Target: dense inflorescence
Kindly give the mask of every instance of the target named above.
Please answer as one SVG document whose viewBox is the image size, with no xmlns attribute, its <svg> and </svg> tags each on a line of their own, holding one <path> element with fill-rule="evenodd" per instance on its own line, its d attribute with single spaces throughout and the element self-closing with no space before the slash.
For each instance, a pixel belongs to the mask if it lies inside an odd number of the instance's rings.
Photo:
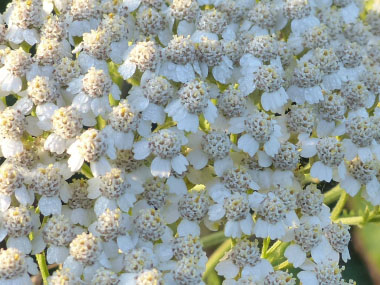
<svg viewBox="0 0 380 285">
<path fill-rule="evenodd" d="M 380 8 L 375 5 L 371 10 L 359 0 L 224 0 L 26 0 L 13 0 L 0 17 L 0 113 L 0 239 L 6 247 L 0 250 L 0 284 L 29 284 L 38 271 L 33 260 L 37 259 L 44 281 L 50 284 L 158 284 L 181 285 L 204 284 L 212 268 L 224 279 L 223 284 L 354 284 L 343 280 L 341 262 L 349 260 L 350 227 L 343 222 L 350 218 L 338 219 L 347 197 L 359 194 L 374 206 L 380 205 L 380 56 Z M 216 245 L 225 239 L 232 239 L 217 262 L 209 261 L 204 247 Z M 325 205 L 325 188 L 333 188 L 333 193 L 342 193 L 334 211 Z M 301 272 L 294 276 L 279 264 L 284 261 Z M 56 270 L 48 279 L 45 261 Z"/>
</svg>

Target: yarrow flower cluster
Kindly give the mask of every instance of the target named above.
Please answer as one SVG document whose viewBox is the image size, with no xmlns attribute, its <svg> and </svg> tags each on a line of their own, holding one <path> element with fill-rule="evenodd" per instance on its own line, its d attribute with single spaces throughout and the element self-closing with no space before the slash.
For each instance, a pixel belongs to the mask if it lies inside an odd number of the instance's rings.
<svg viewBox="0 0 380 285">
<path fill-rule="evenodd" d="M 31 284 L 31 276 L 38 274 L 36 258 L 44 281 L 50 284 L 117 284 L 132 285 L 153 284 L 186 285 L 205 284 L 213 268 L 224 284 L 355 284 L 343 280 L 340 262 L 349 260 L 350 227 L 339 219 L 345 199 L 359 195 L 376 207 L 380 202 L 380 11 L 367 11 L 361 0 L 260 0 L 172 0 L 13 0 L 0 17 L 0 151 L 3 158 L 0 168 L 0 239 L 6 247 L 0 249 L 0 284 Z M 342 196 L 333 212 L 327 205 L 319 186 L 322 180 Z M 208 260 L 205 248 L 223 241 L 218 262 Z M 285 266 L 296 268 L 299 273 L 294 277 Z M 282 252 L 281 260 L 273 260 L 274 252 Z M 48 277 L 47 263 L 56 270 Z"/>
</svg>

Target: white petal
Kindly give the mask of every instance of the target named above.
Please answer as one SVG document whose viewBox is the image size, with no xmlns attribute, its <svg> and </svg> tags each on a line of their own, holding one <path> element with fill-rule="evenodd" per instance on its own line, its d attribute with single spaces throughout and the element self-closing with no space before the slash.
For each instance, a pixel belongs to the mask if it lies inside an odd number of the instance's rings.
<svg viewBox="0 0 380 285">
<path fill-rule="evenodd" d="M 169 187 L 169 192 L 177 194 L 179 196 L 181 196 L 187 193 L 187 187 L 183 179 L 177 178 L 173 177 L 175 176 L 170 176 L 168 180 L 166 182 Z"/>
<path fill-rule="evenodd" d="M 340 185 L 347 193 L 348 194 L 353 197 L 354 196 L 359 192 L 361 185 L 357 180 L 350 176 L 346 176 L 342 182 L 341 181 Z"/>
<path fill-rule="evenodd" d="M 82 166 L 84 162 L 84 158 L 78 153 L 74 153 L 76 154 L 72 154 L 68 160 L 68 165 L 71 171 L 75 172 L 79 170 Z"/>
<path fill-rule="evenodd" d="M 204 111 L 204 116 L 207 121 L 211 123 L 213 123 L 218 115 L 217 109 L 215 105 L 210 101 L 209 102 L 205 110 Z"/>
<path fill-rule="evenodd" d="M 360 11 L 360 9 L 356 6 L 355 2 L 351 2 L 350 4 L 340 9 L 341 15 L 345 23 L 351 23 L 355 22 L 355 21 L 359 15 Z"/>
<path fill-rule="evenodd" d="M 233 168 L 233 162 L 230 156 L 226 156 L 225 158 L 221 159 L 215 159 L 214 162 L 214 170 L 217 176 L 222 176 L 225 171 L 229 169 Z"/>
<path fill-rule="evenodd" d="M 29 114 L 34 106 L 32 101 L 28 98 L 24 97 L 26 98 L 21 98 L 18 100 L 16 102 L 13 106 L 13 108 L 18 110 L 25 115 Z"/>
<path fill-rule="evenodd" d="M 152 123 L 162 124 L 164 123 L 166 115 L 162 106 L 157 105 L 152 103 L 150 103 L 147 108 L 143 111 L 142 115 L 144 120 L 148 120 L 154 122 Z"/>
<path fill-rule="evenodd" d="M 224 208 L 222 204 L 214 204 L 209 207 L 209 211 L 208 212 L 209 218 L 211 221 L 215 221 L 219 220 L 224 217 L 225 213 L 225 212 Z"/>
<path fill-rule="evenodd" d="M 220 261 L 216 266 L 215 269 L 218 274 L 218 275 L 223 276 L 226 278 L 234 278 L 239 272 L 239 267 L 234 264 L 231 260 L 227 259 L 227 260 Z"/>
<path fill-rule="evenodd" d="M 318 162 L 314 162 L 310 170 L 310 173 L 313 178 L 317 178 L 322 181 L 330 182 L 331 181 L 333 172 L 331 167 L 325 165 L 320 161 L 316 161 Z"/>
<path fill-rule="evenodd" d="M 358 149 L 356 145 L 349 139 L 344 139 L 343 142 L 343 144 L 345 152 L 345 158 L 348 160 L 353 160 L 356 156 L 358 152 Z"/>
<path fill-rule="evenodd" d="M 334 121 L 330 122 L 328 122 L 324 120 L 320 119 L 318 124 L 317 127 L 317 135 L 320 137 L 329 136 L 329 134 L 333 131 L 335 127 L 335 123 Z"/>
<path fill-rule="evenodd" d="M 127 133 L 121 132 L 116 132 L 115 135 L 115 146 L 120 150 L 124 150 L 131 149 L 133 144 L 134 136 L 135 135 L 131 132 Z"/>
<path fill-rule="evenodd" d="M 302 141 L 302 149 L 300 153 L 301 156 L 307 158 L 313 157 L 317 152 L 316 144 L 318 143 L 318 139 L 313 139 L 307 139 L 304 141 Z"/>
<path fill-rule="evenodd" d="M 78 276 L 82 275 L 83 267 L 84 266 L 73 258 L 74 257 L 69 256 L 65 261 L 63 265 L 63 268 L 69 268 L 71 273 L 77 276 Z"/>
<path fill-rule="evenodd" d="M 289 171 L 274 170 L 272 177 L 272 181 L 273 185 L 288 186 L 293 185 L 293 176 L 294 178 L 293 172 Z"/>
<path fill-rule="evenodd" d="M 99 197 L 95 203 L 94 207 L 94 211 L 97 216 L 101 215 L 103 213 L 107 210 L 107 208 L 111 210 L 115 210 L 117 207 L 116 203 L 114 200 L 110 200 L 105 197 L 101 196 L 103 197 Z"/>
<path fill-rule="evenodd" d="M 36 108 L 36 113 L 39 119 L 42 120 L 47 120 L 51 118 L 56 110 L 59 109 L 57 108 L 59 107 L 52 103 L 44 103 L 46 104 L 38 105 Z"/>
<path fill-rule="evenodd" d="M 281 87 L 280 89 L 274 92 L 268 93 L 269 92 L 264 92 L 261 97 L 261 103 L 265 111 L 280 112 L 281 112 L 282 107 L 287 103 L 288 97 L 288 96 L 285 90 Z"/>
<path fill-rule="evenodd" d="M 98 161 L 96 161 L 90 162 L 90 166 L 92 173 L 94 176 L 95 177 L 99 177 L 97 176 L 103 175 L 107 172 L 111 170 L 111 166 L 108 161 L 103 155 Z"/>
<path fill-rule="evenodd" d="M 248 235 L 252 234 L 254 225 L 254 222 L 251 216 L 252 215 L 246 215 L 248 216 L 244 219 L 240 221 L 240 227 L 241 229 L 244 234 Z"/>
<path fill-rule="evenodd" d="M 380 199 L 380 185 L 377 179 L 373 179 L 368 183 L 366 185 L 366 191 L 368 195 L 372 201 L 375 201 Z"/>
<path fill-rule="evenodd" d="M 264 167 L 268 167 L 272 164 L 272 160 L 270 156 L 266 153 L 262 151 L 258 151 L 258 158 L 259 166 Z"/>
<path fill-rule="evenodd" d="M 28 204 L 32 204 L 34 200 L 34 195 L 28 191 L 25 187 L 26 186 L 23 186 L 15 190 L 15 195 L 17 199 L 20 203 L 20 204 L 24 205 L 24 206 Z"/>
<path fill-rule="evenodd" d="M 174 171 L 175 170 L 178 174 L 182 174 L 185 170 L 186 172 L 187 167 L 185 166 L 189 165 L 189 163 L 185 157 L 181 154 L 179 154 L 171 160 L 171 165 Z"/>
<path fill-rule="evenodd" d="M 226 60 L 231 61 L 227 58 L 226 58 L 218 65 L 213 67 L 212 72 L 214 79 L 219 82 L 223 84 L 226 84 L 228 80 L 231 76 L 232 72 L 232 66 L 231 66 L 227 63 L 224 62 L 224 60 Z"/>
<path fill-rule="evenodd" d="M 180 214 L 178 208 L 178 204 L 175 202 L 165 206 L 161 211 L 161 214 L 167 224 L 172 224 L 177 221 L 180 217 Z"/>
<path fill-rule="evenodd" d="M 60 264 L 64 262 L 66 258 L 69 254 L 69 252 L 68 248 L 61 246 L 50 246 L 47 251 L 47 260 L 48 264 L 52 264 L 56 263 Z"/>
<path fill-rule="evenodd" d="M 136 198 L 134 194 L 128 193 L 126 193 L 117 199 L 119 200 L 117 201 L 120 208 L 122 210 L 126 212 L 128 212 L 130 208 L 132 208 L 134 203 L 136 202 Z"/>
<path fill-rule="evenodd" d="M 321 263 L 325 261 L 327 256 L 330 256 L 330 254 L 333 250 L 326 238 L 323 238 L 321 242 L 316 246 L 311 249 L 311 255 L 313 259 L 316 263 Z"/>
<path fill-rule="evenodd" d="M 289 245 L 286 250 L 285 249 L 284 255 L 289 261 L 289 262 L 293 264 L 294 267 L 298 267 L 302 265 L 305 262 L 306 258 L 306 253 L 303 251 L 299 245 Z"/>
<path fill-rule="evenodd" d="M 147 121 L 143 120 L 139 123 L 137 131 L 140 136 L 145 137 L 147 137 L 152 134 L 151 133 L 152 126 L 151 121 Z"/>
<path fill-rule="evenodd" d="M 23 236 L 21 237 L 9 237 L 7 241 L 7 248 L 13 247 L 18 249 L 22 252 L 26 254 L 28 254 L 30 253 L 32 249 L 32 245 L 28 237 Z"/>
<path fill-rule="evenodd" d="M 241 237 L 241 232 L 242 234 L 240 227 L 240 223 L 237 221 L 228 220 L 225 226 L 224 232 L 226 237 L 230 237 L 235 238 Z"/>
<path fill-rule="evenodd" d="M 25 41 L 30 45 L 32 46 L 38 42 L 39 40 L 39 36 L 36 30 L 32 29 L 25 29 L 23 33 Z"/>
<path fill-rule="evenodd" d="M 204 153 L 200 150 L 192 150 L 187 156 L 188 161 L 192 164 L 194 168 L 198 170 L 203 168 L 207 165 L 208 159 L 208 158 L 205 153 Z"/>
<path fill-rule="evenodd" d="M 12 157 L 23 151 L 23 145 L 21 141 L 14 140 L 8 139 L 3 139 L 1 142 L 1 149 L 2 153 L 5 158 Z"/>
<path fill-rule="evenodd" d="M 264 145 L 264 149 L 267 154 L 272 157 L 278 153 L 280 147 L 280 143 L 277 138 L 272 135 L 270 139 Z"/>
<path fill-rule="evenodd" d="M 36 254 L 40 253 L 45 249 L 46 245 L 43 239 L 43 238 L 42 234 L 36 234 L 33 239 L 32 242 L 32 254 Z"/>
<path fill-rule="evenodd" d="M 44 216 L 48 216 L 52 214 L 57 214 L 57 215 L 61 213 L 61 208 L 62 206 L 61 201 L 58 197 L 54 196 L 55 197 L 50 197 L 42 196 L 39 201 L 38 205 L 41 212 Z"/>
<path fill-rule="evenodd" d="M 166 106 L 165 111 L 166 112 L 167 112 L 169 116 L 173 117 L 173 119 L 177 121 L 181 120 L 187 115 L 187 111 L 186 110 L 182 105 L 179 99 L 177 99 L 172 101 Z"/>
<path fill-rule="evenodd" d="M 242 133 L 245 129 L 245 122 L 244 124 L 245 118 L 243 117 L 236 117 L 231 119 L 229 123 L 229 132 L 233 133 L 234 134 Z"/>
<path fill-rule="evenodd" d="M 167 179 L 170 175 L 171 171 L 171 161 L 167 159 L 163 159 L 159 157 L 155 157 L 152 162 L 151 165 L 151 172 L 153 176 L 157 176 L 161 178 L 166 177 Z"/>
<path fill-rule="evenodd" d="M 260 281 L 264 279 L 270 272 L 273 272 L 273 268 L 270 263 L 265 259 L 260 260 L 255 266 L 245 266 L 243 270 L 242 271 L 242 276 L 251 276 L 255 279 L 254 280 Z"/>
<path fill-rule="evenodd" d="M 104 115 L 106 112 L 110 112 L 111 110 L 111 108 L 109 104 L 109 100 L 108 97 L 104 96 L 105 97 L 97 98 L 93 98 L 90 105 L 93 113 L 96 117 L 100 115 Z"/>
<path fill-rule="evenodd" d="M 11 197 L 6 195 L 0 194 L 0 212 L 2 212 L 6 211 L 9 207 L 11 203 Z"/>
<path fill-rule="evenodd" d="M 249 195 L 248 200 L 249 198 L 249 203 L 250 207 L 256 210 L 259 208 L 266 196 L 266 195 L 263 194 L 255 191 L 253 194 Z M 264 236 L 267 237 L 267 235 Z"/>
<path fill-rule="evenodd" d="M 71 215 L 71 220 L 73 224 L 77 224 L 85 226 L 89 226 L 91 222 L 90 217 L 88 210 L 80 208 L 76 208 L 78 209 L 73 209 Z"/>
<path fill-rule="evenodd" d="M 256 221 L 256 223 L 254 228 L 254 232 L 257 237 L 262 238 L 267 238 L 269 235 L 268 231 L 269 227 L 268 223 L 264 221 L 260 218 Z"/>
<path fill-rule="evenodd" d="M 195 79 L 195 75 L 194 70 L 190 63 L 185 64 L 187 65 L 176 64 L 176 73 L 177 79 L 176 81 L 183 83 L 185 83 L 191 81 Z"/>
<path fill-rule="evenodd" d="M 372 154 L 370 147 L 362 147 L 358 148 L 358 155 L 360 159 L 364 162 L 365 162 L 369 161 L 373 159 Z"/>
<path fill-rule="evenodd" d="M 123 252 L 127 252 L 135 247 L 136 243 L 133 241 L 129 235 L 124 235 L 126 236 L 119 236 L 117 239 L 117 243 L 119 247 Z"/>
<path fill-rule="evenodd" d="M 8 73 L 8 76 L 2 81 L 1 88 L 4 91 L 9 92 L 13 92 L 18 93 L 22 88 L 22 82 L 21 78 L 12 75 Z"/>
<path fill-rule="evenodd" d="M 308 271 L 302 271 L 298 273 L 297 276 L 303 284 L 312 285 L 318 285 L 320 284 L 315 274 L 315 273 Z"/>
<path fill-rule="evenodd" d="M 180 35 L 187 36 L 192 34 L 194 30 L 194 24 L 186 21 L 180 21 L 177 28 L 177 34 Z"/>
<path fill-rule="evenodd" d="M 198 223 L 183 219 L 179 224 L 177 230 L 177 234 L 178 232 L 179 236 L 188 236 L 186 235 L 200 236 L 200 228 L 198 224 Z"/>
<path fill-rule="evenodd" d="M 199 119 L 197 115 L 193 114 L 187 113 L 182 119 L 178 120 L 177 126 L 179 130 L 183 130 L 185 131 L 194 133 L 197 132 L 199 125 Z"/>
<path fill-rule="evenodd" d="M 62 154 L 66 149 L 66 140 L 54 133 L 51 133 L 47 138 L 44 144 L 44 147 L 45 149 L 51 151 L 49 152 L 54 152 L 58 154 Z"/>
<path fill-rule="evenodd" d="M 154 246 L 154 252 L 161 262 L 168 262 L 173 256 L 173 251 L 171 247 L 166 244 L 161 243 Z"/>
<path fill-rule="evenodd" d="M 149 146 L 149 142 L 145 140 L 143 140 L 134 144 L 133 150 L 135 159 L 140 160 L 145 159 L 148 155 L 149 157 L 150 151 Z"/>
<path fill-rule="evenodd" d="M 130 99 L 128 96 L 128 101 L 133 108 L 134 110 L 139 111 L 144 111 L 149 105 L 149 100 L 141 94 L 140 96 L 140 94 L 135 96 L 133 95 L 132 94 Z"/>
<path fill-rule="evenodd" d="M 257 141 L 250 135 L 249 134 L 245 134 L 239 138 L 238 143 L 238 148 L 246 152 L 252 157 L 257 151 L 259 147 L 259 145 Z"/>
<path fill-rule="evenodd" d="M 27 269 L 28 273 L 33 274 L 31 275 L 36 275 L 40 272 L 39 271 L 37 264 L 34 262 L 33 258 L 29 257 L 27 257 L 26 260 L 27 265 Z M 28 284 L 25 282 L 23 282 L 23 284 Z"/>
<path fill-rule="evenodd" d="M 268 234 L 271 239 L 273 240 L 277 239 L 281 239 L 285 234 L 285 226 L 283 222 L 281 221 L 278 222 L 274 224 L 269 224 L 268 230 Z"/>
<path fill-rule="evenodd" d="M 118 69 L 118 70 L 120 74 L 123 78 L 125 80 L 126 80 L 132 77 L 134 74 L 136 70 L 136 65 L 128 60 L 126 60 Z"/>
</svg>

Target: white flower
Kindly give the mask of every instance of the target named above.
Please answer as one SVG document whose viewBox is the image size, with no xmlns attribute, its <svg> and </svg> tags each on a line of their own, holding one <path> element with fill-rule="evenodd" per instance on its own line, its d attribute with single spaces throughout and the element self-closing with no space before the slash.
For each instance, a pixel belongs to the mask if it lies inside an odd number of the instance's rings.
<svg viewBox="0 0 380 285">
<path fill-rule="evenodd" d="M 302 269 L 305 269 L 296 275 L 303 284 L 317 285 L 327 281 L 332 283 L 330 284 L 341 284 L 342 280 L 342 273 L 343 268 L 339 268 L 338 262 L 336 261 L 326 259 L 320 264 L 316 264 L 312 262 L 308 264 Z"/>
<path fill-rule="evenodd" d="M 376 204 L 379 203 L 379 198 L 376 196 L 380 189 L 380 185 L 376 177 L 376 168 L 375 164 L 373 160 L 365 162 L 360 159 L 359 157 L 355 157 L 352 161 L 347 161 L 339 166 L 339 176 L 340 186 L 351 196 L 355 196 L 359 191 L 364 184 L 364 195 Z"/>
<path fill-rule="evenodd" d="M 113 99 L 119 100 L 121 92 L 117 85 L 113 83 L 107 72 L 101 69 L 96 69 L 92 66 L 85 75 L 77 78 L 70 82 L 67 91 L 74 95 L 72 106 L 77 109 L 82 113 L 90 117 L 94 116 L 103 115 L 111 111 L 109 100 L 109 94 L 112 94 Z"/>
<path fill-rule="evenodd" d="M 151 121 L 158 124 L 163 124 L 165 120 L 166 116 L 164 109 L 168 102 L 174 95 L 174 90 L 169 81 L 161 76 L 157 76 L 153 73 L 148 70 L 143 73 L 141 79 L 140 86 L 133 86 L 129 92 L 128 101 L 131 105 L 136 111 L 142 111 L 142 117 L 144 120 Z"/>
<path fill-rule="evenodd" d="M 80 137 L 68 148 L 67 153 L 70 154 L 70 158 L 68 160 L 68 165 L 71 171 L 76 171 L 80 169 L 85 161 L 90 163 L 90 166 L 92 173 L 95 177 L 104 174 L 112 168 L 106 158 L 106 154 L 111 159 L 116 159 L 116 152 L 113 146 L 111 139 L 104 132 L 93 129 L 89 129 L 82 133 Z"/>
<path fill-rule="evenodd" d="M 187 156 L 187 158 L 192 165 L 193 165 L 195 169 L 202 169 L 208 164 L 209 160 L 214 160 L 214 170 L 217 175 L 220 176 L 227 170 L 233 167 L 233 162 L 230 153 L 231 148 L 233 148 L 233 145 L 230 140 L 228 135 L 224 132 L 218 132 L 216 131 L 206 134 L 201 131 L 199 131 L 193 134 L 190 134 L 188 138 L 189 140 L 188 146 L 192 149 Z"/>
<path fill-rule="evenodd" d="M 118 207 L 125 212 L 128 212 L 133 206 L 136 201 L 136 195 L 143 192 L 142 183 L 134 174 L 125 174 L 119 168 L 114 168 L 100 176 L 92 178 L 88 180 L 88 198 L 96 200 L 94 207 L 94 212 L 98 215 L 104 212 L 107 208 L 112 210 Z"/>
<path fill-rule="evenodd" d="M 5 65 L 0 68 L 0 84 L 1 90 L 8 93 L 11 92 L 20 92 L 22 88 L 22 79 L 26 73 L 29 69 L 32 62 L 30 54 L 26 52 L 21 48 L 15 50 L 5 49 L 5 54 L 2 54 L 1 62 Z"/>
<path fill-rule="evenodd" d="M 307 264 L 307 256 L 310 251 L 312 259 L 318 264 L 323 262 L 327 259 L 339 261 L 339 254 L 334 251 L 329 242 L 322 232 L 322 228 L 318 219 L 314 217 L 310 218 L 306 217 L 302 219 L 299 227 L 293 228 L 291 232 L 288 233 L 285 240 L 288 241 L 294 240 L 295 244 L 289 245 L 285 251 L 284 256 L 292 263 L 294 267 L 300 267 L 305 264 Z"/>
<path fill-rule="evenodd" d="M 8 28 L 6 38 L 10 41 L 16 44 L 20 44 L 24 41 L 32 46 L 39 42 L 39 33 L 37 29 L 42 24 L 43 20 L 46 16 L 46 14 L 52 11 L 44 11 L 42 3 L 36 1 L 29 4 L 22 2 L 18 2 L 12 3 L 6 11 L 4 17 L 6 24 L 7 22 Z"/>
<path fill-rule="evenodd" d="M 172 169 L 179 174 L 182 174 L 187 169 L 188 161 L 180 152 L 181 146 L 186 144 L 188 140 L 181 131 L 171 128 L 173 129 L 165 129 L 152 133 L 148 139 L 143 139 L 134 144 L 133 150 L 135 159 L 139 160 L 147 158 L 152 152 L 155 156 L 151 165 L 151 172 L 153 176 L 164 177 L 169 177 Z"/>
<path fill-rule="evenodd" d="M 235 278 L 242 269 L 241 275 L 245 277 L 252 277 L 254 281 L 258 282 L 263 280 L 270 272 L 273 272 L 273 268 L 267 259 L 260 259 L 260 251 L 257 245 L 258 244 L 257 239 L 253 242 L 246 239 L 242 239 L 237 241 L 237 243 L 230 251 L 226 253 L 225 257 L 216 265 L 215 269 L 219 275 L 225 276 L 226 280 Z"/>
<path fill-rule="evenodd" d="M 342 143 L 331 137 L 326 137 L 318 139 L 316 138 L 308 138 L 304 135 L 301 139 L 302 146 L 302 150 L 300 154 L 303 157 L 310 158 L 317 154 L 320 160 L 313 163 L 310 170 L 310 175 L 315 178 L 317 178 L 322 181 L 330 182 L 334 176 L 338 180 L 338 169 L 344 162 L 343 158 L 344 156 L 344 148 Z M 304 141 L 303 138 L 307 138 Z"/>
<path fill-rule="evenodd" d="M 266 113 L 257 111 L 252 114 L 243 117 L 231 118 L 230 123 L 229 131 L 234 134 L 237 134 L 245 132 L 238 140 L 238 148 L 248 153 L 252 157 L 258 150 L 262 143 L 265 149 L 264 150 L 268 155 L 272 157 L 278 153 L 280 146 L 281 129 L 274 119 L 270 119 L 270 118 Z"/>
<path fill-rule="evenodd" d="M 242 194 L 236 193 L 232 194 L 223 191 L 223 194 L 215 195 L 211 196 L 216 203 L 209 208 L 208 214 L 210 221 L 219 221 L 225 216 L 227 220 L 224 231 L 226 236 L 229 236 L 234 238 L 239 237 L 243 234 L 249 235 L 253 233 L 254 222 L 250 213 L 250 208 L 247 194 Z"/>
<path fill-rule="evenodd" d="M 107 135 L 108 137 L 112 138 L 112 143 L 113 141 L 115 147 L 120 150 L 128 150 L 132 148 L 134 140 L 134 132 L 137 132 L 140 136 L 146 137 L 150 135 L 151 131 L 151 122 L 142 119 L 141 114 L 134 110 L 126 99 L 120 101 L 118 106 L 113 107 L 112 111 L 109 115 L 109 124 L 103 130 Z"/>
<path fill-rule="evenodd" d="M 199 115 L 203 114 L 205 119 L 210 123 L 214 122 L 218 115 L 216 106 L 212 103 L 211 99 L 212 95 L 209 91 L 208 87 L 205 82 L 199 80 L 195 80 L 184 84 L 178 92 L 179 98 L 171 101 L 165 109 L 165 112 L 177 122 L 177 128 L 180 130 L 189 131 L 194 133 L 198 130 L 199 124 Z"/>
</svg>

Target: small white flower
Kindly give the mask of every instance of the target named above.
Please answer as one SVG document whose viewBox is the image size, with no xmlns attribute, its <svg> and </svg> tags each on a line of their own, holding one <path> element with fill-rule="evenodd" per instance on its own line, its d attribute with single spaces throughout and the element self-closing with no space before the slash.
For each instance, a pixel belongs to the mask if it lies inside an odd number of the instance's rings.
<svg viewBox="0 0 380 285">
<path fill-rule="evenodd" d="M 188 161 L 181 153 L 181 146 L 187 143 L 187 139 L 181 131 L 171 128 L 173 129 L 166 129 L 160 130 L 151 134 L 148 139 L 144 139 L 134 144 L 133 150 L 135 159 L 139 160 L 147 158 L 152 152 L 155 156 L 151 165 L 151 172 L 153 176 L 164 177 L 169 177 L 172 169 L 179 174 L 182 174 L 187 169 Z"/>
</svg>

